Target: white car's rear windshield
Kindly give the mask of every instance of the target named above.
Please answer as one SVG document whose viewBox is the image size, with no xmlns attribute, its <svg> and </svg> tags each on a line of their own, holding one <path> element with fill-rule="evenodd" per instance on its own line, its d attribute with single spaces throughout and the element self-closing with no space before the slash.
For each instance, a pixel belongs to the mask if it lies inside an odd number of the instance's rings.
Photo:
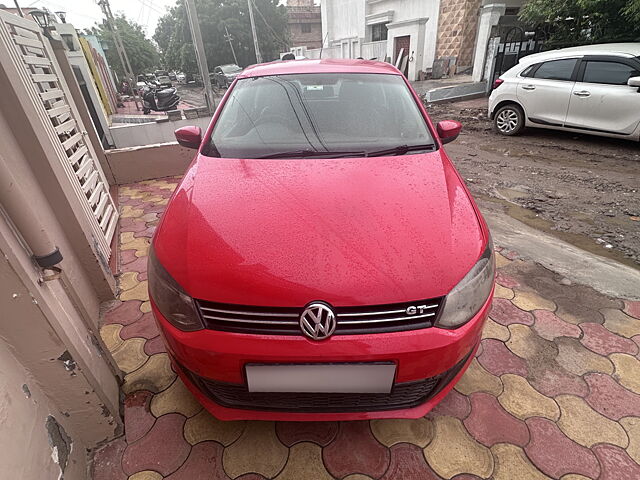
<svg viewBox="0 0 640 480">
<path fill-rule="evenodd" d="M 279 152 L 288 153 L 300 152 L 299 158 L 319 156 L 326 152 L 372 152 L 404 146 L 413 147 L 435 143 L 423 116 L 402 77 L 394 75 L 372 74 L 305 74 L 258 77 L 239 80 L 231 92 L 217 121 L 208 146 L 203 153 L 210 156 L 229 158 L 259 158 L 272 156 L 276 158 Z"/>
</svg>

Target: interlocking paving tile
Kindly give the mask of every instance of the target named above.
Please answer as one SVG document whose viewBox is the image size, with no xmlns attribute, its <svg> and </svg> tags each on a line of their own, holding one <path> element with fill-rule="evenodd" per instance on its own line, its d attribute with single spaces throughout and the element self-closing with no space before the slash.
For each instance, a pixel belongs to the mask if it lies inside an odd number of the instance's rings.
<svg viewBox="0 0 640 480">
<path fill-rule="evenodd" d="M 150 411 L 150 404 L 153 393 L 142 390 L 127 396 L 124 401 L 124 411 L 125 433 L 126 441 L 130 444 L 140 439 L 149 432 L 156 420 Z"/>
<path fill-rule="evenodd" d="M 625 300 L 624 303 L 625 305 L 623 311 L 628 315 L 640 320 L 640 301 L 635 301 Z"/>
<path fill-rule="evenodd" d="M 462 420 L 468 416 L 471 410 L 469 397 L 459 393 L 455 388 L 450 391 L 438 405 L 430 412 L 429 416 L 432 417 L 435 415 L 446 415 L 455 417 Z"/>
<path fill-rule="evenodd" d="M 188 390 L 180 378 L 176 378 L 174 382 L 166 389 L 154 396 L 151 402 L 151 411 L 154 416 L 159 417 L 165 414 L 173 412 L 179 413 L 188 418 L 197 414 L 203 408 Z"/>
<path fill-rule="evenodd" d="M 281 442 L 287 446 L 290 447 L 297 443 L 304 442 L 312 442 L 324 447 L 336 438 L 339 426 L 337 422 L 276 422 L 276 432 Z"/>
<path fill-rule="evenodd" d="M 600 470 L 599 464 L 592 451 L 576 443 L 564 435 L 554 423 L 544 418 L 535 417 L 526 420 L 531 436 L 531 440 L 525 448 L 526 455 L 542 472 L 552 477 L 557 478 L 569 473 L 578 473 L 594 479 L 598 477 Z"/>
<path fill-rule="evenodd" d="M 631 416 L 637 416 L 640 411 L 640 395 L 634 393 L 621 386 L 613 379 L 609 376 L 601 374 L 589 374 L 584 377 L 589 387 L 589 392 L 585 399 L 590 406 L 598 412 L 613 420 L 619 420 L 624 417 Z"/>
<path fill-rule="evenodd" d="M 515 445 L 504 443 L 500 443 L 491 447 L 491 451 L 494 457 L 494 468 L 492 480 L 512 480 L 516 479 L 537 480 L 545 480 L 550 478 L 539 471 L 529 460 L 522 449 Z"/>
<path fill-rule="evenodd" d="M 583 397 L 587 395 L 588 391 L 588 386 L 583 378 L 568 372 L 554 362 L 547 362 L 541 365 L 536 369 L 534 378 L 529 379 L 532 386 L 542 394 L 549 397 L 555 397 L 562 394 L 568 394 Z"/>
<path fill-rule="evenodd" d="M 629 439 L 629 444 L 626 450 L 628 454 L 636 463 L 640 464 L 640 417 L 627 417 L 620 420 L 620 423 L 626 432 Z"/>
<path fill-rule="evenodd" d="M 506 288 L 513 289 L 521 286 L 520 284 L 516 279 L 500 270 L 498 270 L 496 274 L 496 283 L 497 283 Z"/>
<path fill-rule="evenodd" d="M 577 375 L 582 375 L 592 372 L 599 372 L 608 374 L 612 374 L 614 369 L 613 365 L 608 358 L 596 354 L 587 349 L 577 340 L 564 337 L 556 340 L 559 352 L 557 358 L 557 362 L 568 371 Z"/>
<path fill-rule="evenodd" d="M 602 324 L 604 321 L 604 317 L 599 311 L 587 306 L 582 303 L 582 297 L 578 300 L 573 296 L 571 297 L 564 297 L 556 298 L 555 302 L 558 308 L 555 313 L 564 320 L 570 323 L 578 325 L 584 323 L 597 323 Z"/>
<path fill-rule="evenodd" d="M 543 310 L 555 311 L 556 307 L 555 303 L 542 297 L 534 292 L 528 291 L 516 290 L 512 303 L 521 309 L 526 311 Z"/>
<path fill-rule="evenodd" d="M 614 376 L 619 382 L 623 386 L 635 393 L 640 394 L 640 361 L 634 357 L 629 355 L 616 353 L 609 356 L 615 367 L 615 372 Z"/>
<path fill-rule="evenodd" d="M 203 409 L 196 415 L 188 419 L 185 424 L 184 431 L 184 435 L 187 441 L 193 445 L 203 441 L 214 441 L 227 446 L 239 439 L 245 427 L 245 422 L 241 421 L 221 421 L 212 416 L 209 412 Z"/>
<path fill-rule="evenodd" d="M 285 465 L 288 455 L 288 449 L 278 439 L 275 433 L 275 426 L 273 422 L 259 422 L 247 422 L 246 427 L 238 440 L 224 450 L 223 459 L 224 469 L 229 476 L 233 478 L 243 474 L 253 472 L 261 474 L 267 477 L 272 477 L 279 473 Z"/>
<path fill-rule="evenodd" d="M 534 322 L 534 316 L 529 312 L 524 311 L 515 306 L 511 301 L 499 298 L 493 300 L 492 308 L 490 313 L 490 317 L 499 324 L 506 326 L 516 323 L 532 326 Z"/>
<path fill-rule="evenodd" d="M 126 339 L 137 337 L 147 339 L 152 339 L 158 336 L 160 332 L 151 313 L 146 313 L 138 321 L 123 327 L 120 333 L 121 338 Z"/>
<path fill-rule="evenodd" d="M 176 375 L 171 368 L 170 361 L 167 354 L 157 354 L 150 357 L 144 365 L 137 370 L 125 376 L 124 382 L 122 389 L 125 394 L 131 393 L 138 390 L 148 390 L 156 393 L 161 391 L 168 387 L 173 381 Z"/>
<path fill-rule="evenodd" d="M 473 439 L 466 431 L 461 421 L 452 417 L 438 417 L 434 419 L 435 429 L 434 439 L 423 451 L 426 459 L 432 469 L 439 475 L 445 478 L 450 478 L 461 473 L 471 473 L 487 479 L 493 472 L 493 459 L 490 450 Z"/>
<path fill-rule="evenodd" d="M 290 448 L 289 457 L 282 472 L 275 477 L 275 480 L 298 480 L 302 477 L 320 480 L 333 480 L 333 478 L 327 471 L 322 461 L 322 449 L 320 446 L 310 442 L 301 442 Z"/>
<path fill-rule="evenodd" d="M 112 309 L 105 313 L 103 321 L 104 325 L 111 324 L 128 325 L 138 320 L 142 315 L 140 308 L 142 302 L 138 301 L 129 301 L 127 302 L 120 302 Z"/>
<path fill-rule="evenodd" d="M 133 372 L 142 366 L 146 362 L 149 357 L 144 352 L 144 346 L 145 340 L 141 338 L 131 338 L 126 340 L 114 350 L 110 350 L 113 358 L 118 366 L 123 372 L 128 373 Z"/>
<path fill-rule="evenodd" d="M 123 437 L 120 437 L 95 452 L 91 467 L 93 480 L 127 480 L 127 476 L 122 468 L 121 459 L 127 445 Z"/>
<path fill-rule="evenodd" d="M 480 364 L 490 373 L 497 376 L 500 376 L 506 373 L 511 373 L 527 377 L 528 373 L 527 363 L 522 359 L 514 354 L 507 348 L 503 342 L 493 339 L 486 339 L 482 341 L 483 349 L 482 353 L 477 358 Z"/>
<path fill-rule="evenodd" d="M 417 446 L 412 444 L 403 443 L 393 446 L 390 450 L 391 457 L 390 464 L 387 470 L 381 480 L 395 480 L 402 479 L 439 480 L 438 478 L 425 461 L 422 449 Z"/>
<path fill-rule="evenodd" d="M 511 263 L 511 260 L 507 258 L 503 255 L 500 253 L 496 253 L 495 257 L 496 265 L 497 268 L 501 268 L 507 266 Z"/>
<path fill-rule="evenodd" d="M 134 287 L 132 289 L 121 292 L 119 299 L 123 301 L 134 300 L 138 300 L 144 302 L 149 301 L 148 288 L 148 281 L 141 281 Z"/>
<path fill-rule="evenodd" d="M 469 395 L 475 392 L 481 391 L 489 393 L 495 396 L 499 395 L 503 389 L 502 381 L 497 377 L 488 372 L 478 363 L 477 359 L 474 359 L 465 373 L 454 388 L 459 392 L 465 395 Z"/>
<path fill-rule="evenodd" d="M 342 480 L 373 480 L 371 477 L 361 474 L 356 473 L 358 474 L 353 474 L 349 475 Z"/>
<path fill-rule="evenodd" d="M 177 414 L 169 414 L 157 419 L 150 431 L 138 441 L 127 446 L 122 459 L 122 464 L 124 472 L 130 475 L 143 470 L 155 470 L 165 476 L 177 470 L 188 457 L 191 447 L 181 434 L 185 420 L 184 416 Z M 167 452 L 172 452 L 168 456 Z"/>
<path fill-rule="evenodd" d="M 619 424 L 596 412 L 582 399 L 578 397 L 567 395 L 561 395 L 555 399 L 561 410 L 561 416 L 557 423 L 560 428 L 569 438 L 582 445 L 589 448 L 598 443 L 611 443 L 626 448 L 629 442 L 626 434 L 624 430 Z"/>
<path fill-rule="evenodd" d="M 229 478 L 224 471 L 222 465 L 223 446 L 215 442 L 204 442 L 196 445 L 192 448 L 188 457 L 178 470 L 165 478 L 168 480 L 226 480 Z"/>
<path fill-rule="evenodd" d="M 536 390 L 523 378 L 518 375 L 507 374 L 501 377 L 504 387 L 503 393 L 498 397 L 498 401 L 506 411 L 523 420 L 535 416 L 548 418 L 555 421 L 559 418 L 560 412 L 559 408 L 555 401 L 543 395 Z"/>
<path fill-rule="evenodd" d="M 598 480 L 637 480 L 640 476 L 640 465 L 636 464 L 627 454 L 623 449 L 615 446 L 602 444 L 604 445 L 596 445 L 593 449 L 602 466 L 602 474 Z"/>
<path fill-rule="evenodd" d="M 142 216 L 144 212 L 143 210 L 139 208 L 135 208 L 129 205 L 124 205 L 121 211 L 121 218 L 136 218 Z"/>
<path fill-rule="evenodd" d="M 142 278 L 142 274 L 147 272 L 147 265 L 148 257 L 137 257 L 133 253 L 133 259 L 129 263 L 122 265 L 122 270 L 125 272 L 139 272 L 138 279 L 141 280 L 145 280 Z"/>
<path fill-rule="evenodd" d="M 470 434 L 478 441 L 487 447 L 491 447 L 498 443 L 508 443 L 518 445 L 523 447 L 529 442 L 529 433 L 525 423 L 506 412 L 500 405 L 496 398 L 488 394 L 479 392 L 471 395 L 471 403 L 472 407 L 471 414 L 463 421 L 464 425 Z"/>
<path fill-rule="evenodd" d="M 122 325 L 118 324 L 108 324 L 101 327 L 100 331 L 100 335 L 107 349 L 111 352 L 115 351 L 118 348 L 125 342 L 120 335 L 120 331 L 123 329 Z"/>
<path fill-rule="evenodd" d="M 410 443 L 423 448 L 433 439 L 433 422 L 426 418 L 420 418 L 418 419 L 394 419 L 374 420 L 370 422 L 372 432 L 379 442 L 388 447 L 391 447 L 398 443 Z"/>
<path fill-rule="evenodd" d="M 166 351 L 162 338 L 159 336 L 146 341 L 144 350 L 147 355 L 154 355 L 158 353 L 165 353 Z"/>
<path fill-rule="evenodd" d="M 376 478 L 380 477 L 387 470 L 390 460 L 390 451 L 377 441 L 371 432 L 368 421 L 358 421 L 354 422 L 341 422 L 336 440 L 323 449 L 323 459 L 328 471 L 334 476 L 340 478 L 353 473 L 361 473 Z"/>
<path fill-rule="evenodd" d="M 618 309 L 605 309 L 601 311 L 605 318 L 604 325 L 608 330 L 627 338 L 632 338 L 633 336 L 640 335 L 640 322 Z"/>
<path fill-rule="evenodd" d="M 494 321 L 490 318 L 487 318 L 482 333 L 482 338 L 493 338 L 504 342 L 508 340 L 510 336 L 510 333 L 508 328 Z"/>
<path fill-rule="evenodd" d="M 514 291 L 510 288 L 504 287 L 498 283 L 496 283 L 494 293 L 494 297 L 497 298 L 501 298 L 509 300 L 513 299 L 515 295 Z"/>
<path fill-rule="evenodd" d="M 151 308 L 150 301 L 147 300 L 141 304 L 139 308 L 142 313 L 146 313 L 151 312 Z"/>
<path fill-rule="evenodd" d="M 535 322 L 533 328 L 542 338 L 551 341 L 559 337 L 566 337 L 579 338 L 581 334 L 581 329 L 577 326 L 566 322 L 552 312 L 547 310 L 535 310 L 533 313 L 535 318 Z"/>
<path fill-rule="evenodd" d="M 163 480 L 163 476 L 157 472 L 148 470 L 138 472 L 130 476 L 129 476 L 128 480 Z"/>
<path fill-rule="evenodd" d="M 626 353 L 632 355 L 636 355 L 639 349 L 635 342 L 627 338 L 614 334 L 601 325 L 590 323 L 579 325 L 584 334 L 580 341 L 585 347 L 598 354 L 606 356 L 612 353 Z"/>
<path fill-rule="evenodd" d="M 118 282 L 120 289 L 123 291 L 129 290 L 137 286 L 139 282 L 137 278 L 139 272 L 125 272 L 119 277 Z"/>
</svg>

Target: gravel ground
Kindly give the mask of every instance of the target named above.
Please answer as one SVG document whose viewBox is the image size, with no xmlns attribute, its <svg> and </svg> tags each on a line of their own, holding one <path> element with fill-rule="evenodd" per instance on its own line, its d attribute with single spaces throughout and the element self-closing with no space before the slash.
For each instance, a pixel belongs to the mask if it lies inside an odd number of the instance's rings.
<svg viewBox="0 0 640 480">
<path fill-rule="evenodd" d="M 457 141 L 447 146 L 446 150 L 483 209 L 501 208 L 509 214 L 532 226 L 551 233 L 582 248 L 620 261 L 640 269 L 640 143 L 540 129 L 528 129 L 519 137 L 504 137 L 493 132 L 486 112 L 486 99 L 427 106 L 433 120 L 456 119 L 463 123 L 463 132 Z"/>
</svg>

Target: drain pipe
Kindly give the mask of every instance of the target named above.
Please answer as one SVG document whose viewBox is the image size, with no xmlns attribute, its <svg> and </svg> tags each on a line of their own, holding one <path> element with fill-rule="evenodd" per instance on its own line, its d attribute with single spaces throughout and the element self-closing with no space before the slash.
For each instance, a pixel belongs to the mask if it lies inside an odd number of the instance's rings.
<svg viewBox="0 0 640 480">
<path fill-rule="evenodd" d="M 5 161 L 4 157 L 0 152 L 0 204 L 4 209 L 33 254 L 34 261 L 43 269 L 50 269 L 61 262 L 63 258 L 61 253 L 49 236 L 41 221 L 39 213 L 32 208 L 30 200 L 20 186 L 13 173 Z"/>
</svg>

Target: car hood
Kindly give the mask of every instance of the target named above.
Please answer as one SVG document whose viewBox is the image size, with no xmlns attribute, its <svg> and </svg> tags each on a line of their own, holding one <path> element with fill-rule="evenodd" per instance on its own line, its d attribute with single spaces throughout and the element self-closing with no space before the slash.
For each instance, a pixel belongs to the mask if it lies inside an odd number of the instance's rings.
<svg viewBox="0 0 640 480">
<path fill-rule="evenodd" d="M 172 198 L 154 239 L 154 247 L 159 260 L 187 293 L 196 298 L 232 304 L 276 306 L 303 306 L 314 300 L 322 300 L 338 306 L 394 303 L 433 298 L 445 295 L 460 281 L 478 259 L 486 242 L 477 213 L 466 189 L 441 149 L 430 154 L 353 159 L 247 160 L 199 157 L 192 165 Z"/>
</svg>

